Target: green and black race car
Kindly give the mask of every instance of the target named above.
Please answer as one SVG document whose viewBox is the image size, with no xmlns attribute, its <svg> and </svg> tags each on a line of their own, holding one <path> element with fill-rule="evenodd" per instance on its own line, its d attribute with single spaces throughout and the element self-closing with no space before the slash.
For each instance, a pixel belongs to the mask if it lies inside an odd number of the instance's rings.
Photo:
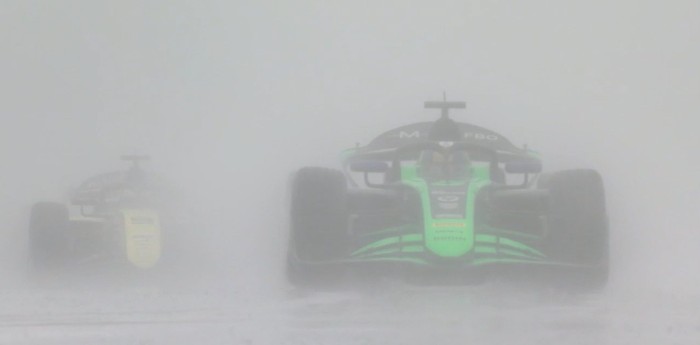
<svg viewBox="0 0 700 345">
<path fill-rule="evenodd" d="M 302 168 L 294 174 L 291 191 L 291 221 L 287 260 L 287 275 L 292 284 L 307 285 L 365 273 L 384 275 L 397 274 L 407 277 L 439 277 L 481 281 L 483 277 L 499 272 L 529 276 L 543 276 L 600 287 L 606 282 L 608 273 L 608 227 L 603 184 L 600 174 L 593 170 L 569 170 L 543 174 L 539 156 L 526 148 L 521 149 L 499 134 L 484 128 L 451 120 L 448 113 L 451 108 L 465 108 L 464 102 L 426 102 L 426 107 L 441 109 L 443 114 L 437 121 L 411 124 L 385 132 L 365 146 L 347 150 L 342 153 L 342 171 L 313 167 Z"/>
<path fill-rule="evenodd" d="M 85 181 L 73 194 L 71 202 L 79 212 L 72 212 L 68 205 L 55 202 L 39 202 L 33 205 L 30 216 L 29 229 L 29 255 L 33 270 L 37 272 L 80 266 L 89 267 L 109 265 L 119 267 L 132 267 L 142 269 L 153 268 L 163 261 L 161 227 L 165 224 L 171 234 L 175 225 L 164 208 L 167 188 L 157 176 L 142 169 L 140 163 L 149 158 L 145 156 L 124 156 L 123 159 L 132 162 L 132 167 L 126 171 L 119 171 L 97 175 Z"/>
</svg>

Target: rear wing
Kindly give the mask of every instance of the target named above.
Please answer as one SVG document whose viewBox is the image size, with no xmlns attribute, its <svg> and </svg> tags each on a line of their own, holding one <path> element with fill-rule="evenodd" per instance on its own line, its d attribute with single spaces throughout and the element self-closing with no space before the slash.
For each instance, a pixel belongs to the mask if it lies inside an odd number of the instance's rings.
<svg viewBox="0 0 700 345">
<path fill-rule="evenodd" d="M 450 108 L 451 109 L 462 109 L 466 108 L 466 102 L 459 102 L 437 101 L 428 101 L 424 103 L 424 107 L 428 109 L 441 109 L 441 118 L 448 118 Z"/>
<path fill-rule="evenodd" d="M 437 101 L 427 101 L 424 103 L 424 107 L 430 109 L 462 109 L 466 108 L 466 102 L 457 102 Z"/>
</svg>

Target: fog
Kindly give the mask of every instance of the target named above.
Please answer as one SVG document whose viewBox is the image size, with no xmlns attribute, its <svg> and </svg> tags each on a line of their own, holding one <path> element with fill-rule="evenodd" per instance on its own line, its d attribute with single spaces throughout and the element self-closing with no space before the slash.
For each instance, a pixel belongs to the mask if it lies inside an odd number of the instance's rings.
<svg viewBox="0 0 700 345">
<path fill-rule="evenodd" d="M 548 342 L 569 344 L 696 343 L 700 337 L 700 265 L 700 193 L 697 126 L 700 107 L 700 3 L 693 1 L 590 1 L 586 2 L 450 1 L 247 2 L 214 1 L 5 1 L 0 4 L 0 76 L 0 155 L 2 162 L 0 210 L 3 283 L 0 343 L 85 343 L 380 344 Z M 467 100 L 467 110 L 454 113 L 455 119 L 490 128 L 541 153 L 546 171 L 574 168 L 596 168 L 604 177 L 611 227 L 611 278 L 604 293 L 582 297 L 499 286 L 421 289 L 392 284 L 382 291 L 300 292 L 287 285 L 283 273 L 287 228 L 287 182 L 290 173 L 303 166 L 338 167 L 338 152 L 402 124 L 435 119 L 434 112 L 421 108 L 425 100 L 440 100 L 444 91 L 451 100 Z M 126 168 L 119 155 L 144 152 L 153 157 L 146 167 L 163 175 L 186 196 L 187 215 L 196 220 L 185 257 L 193 257 L 179 279 L 94 287 L 89 276 L 76 278 L 82 283 L 34 285 L 26 277 L 28 209 L 36 201 L 66 201 L 71 189 L 93 174 Z"/>
</svg>

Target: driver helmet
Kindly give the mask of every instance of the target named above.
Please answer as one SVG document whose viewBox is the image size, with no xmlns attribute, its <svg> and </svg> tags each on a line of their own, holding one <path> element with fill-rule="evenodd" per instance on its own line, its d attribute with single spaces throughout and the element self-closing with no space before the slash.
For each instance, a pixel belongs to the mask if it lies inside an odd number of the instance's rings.
<svg viewBox="0 0 700 345">
<path fill-rule="evenodd" d="M 422 151 L 419 161 L 419 165 L 424 176 L 431 178 L 462 178 L 466 177 L 470 170 L 471 162 L 467 153 L 463 151 L 458 151 L 446 153 L 431 150 Z"/>
</svg>

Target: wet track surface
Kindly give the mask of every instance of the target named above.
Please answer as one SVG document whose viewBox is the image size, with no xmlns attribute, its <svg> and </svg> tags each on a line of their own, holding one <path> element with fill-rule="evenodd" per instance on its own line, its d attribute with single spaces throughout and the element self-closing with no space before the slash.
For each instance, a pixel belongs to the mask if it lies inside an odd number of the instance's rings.
<svg viewBox="0 0 700 345">
<path fill-rule="evenodd" d="M 614 292 L 574 294 L 540 288 L 494 284 L 462 287 L 416 287 L 399 284 L 347 291 L 309 291 L 289 288 L 276 294 L 251 296 L 250 292 L 217 290 L 201 291 L 168 291 L 152 288 L 114 289 L 37 289 L 3 292 L 0 301 L 4 307 L 0 317 L 0 343 L 15 344 L 289 344 L 507 344 L 696 344 L 700 337 L 699 300 L 662 294 L 613 298 Z"/>
</svg>

